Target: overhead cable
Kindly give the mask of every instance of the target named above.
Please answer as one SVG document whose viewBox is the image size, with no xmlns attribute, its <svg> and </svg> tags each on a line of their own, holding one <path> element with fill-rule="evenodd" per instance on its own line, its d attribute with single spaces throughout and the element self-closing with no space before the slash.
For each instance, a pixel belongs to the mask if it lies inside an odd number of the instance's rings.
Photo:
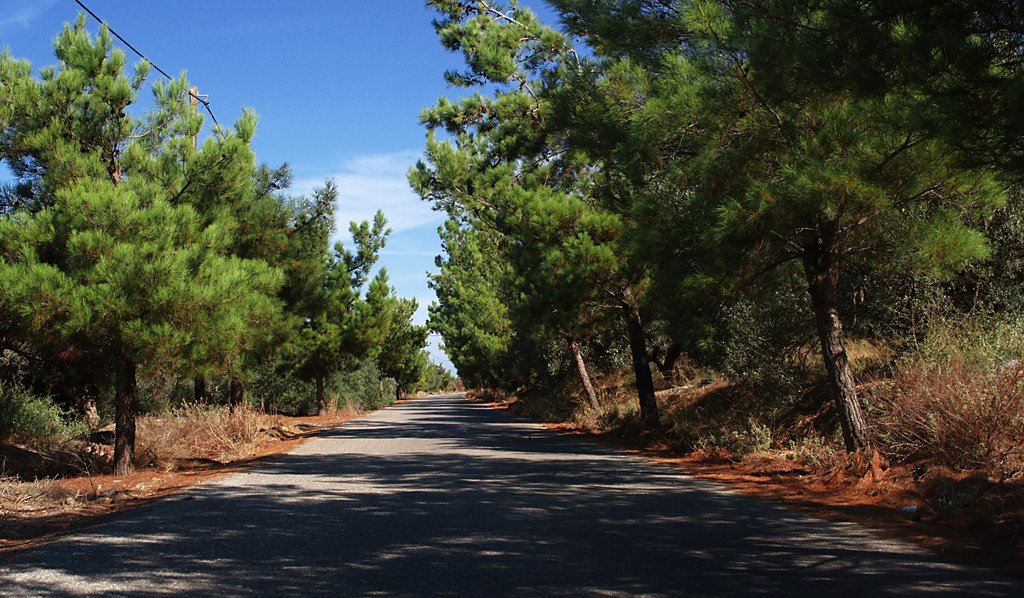
<svg viewBox="0 0 1024 598">
<path fill-rule="evenodd" d="M 158 72 L 169 80 L 175 80 L 169 74 L 144 55 L 125 39 L 115 31 L 102 19 L 97 15 L 80 0 L 74 0 L 82 9 L 103 26 L 113 35 L 140 58 L 144 60 L 148 63 Z M 202 104 L 210 116 L 215 125 L 220 126 L 211 108 L 208 100 L 195 93 L 189 89 L 189 96 Z"/>
</svg>

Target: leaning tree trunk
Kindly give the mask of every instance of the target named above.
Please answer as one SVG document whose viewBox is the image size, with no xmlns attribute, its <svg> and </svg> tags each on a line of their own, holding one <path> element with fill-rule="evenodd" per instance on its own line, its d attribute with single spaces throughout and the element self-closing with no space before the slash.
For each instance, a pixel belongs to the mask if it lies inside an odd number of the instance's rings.
<svg viewBox="0 0 1024 598">
<path fill-rule="evenodd" d="M 134 472 L 134 455 L 136 434 L 137 394 L 136 365 L 131 360 L 123 359 L 118 365 L 116 378 L 115 401 L 115 426 L 114 475 L 126 475 Z"/>
<path fill-rule="evenodd" d="M 837 256 L 826 246 L 805 252 L 803 263 L 826 371 L 836 410 L 842 429 L 846 451 L 852 452 L 869 447 L 863 414 L 857 396 L 855 382 L 845 348 L 844 333 L 836 299 L 839 271 Z"/>
<path fill-rule="evenodd" d="M 630 348 L 642 421 L 645 425 L 654 426 L 659 423 L 659 416 L 654 387 L 653 379 L 648 359 L 648 354 L 646 338 L 638 308 L 632 301 L 631 293 L 627 293 L 627 300 L 622 303 L 623 317 L 625 321 Z"/>
<path fill-rule="evenodd" d="M 244 382 L 240 379 L 236 377 L 231 377 L 229 384 L 229 411 L 233 414 L 241 407 L 244 399 Z"/>
<path fill-rule="evenodd" d="M 679 343 L 672 343 L 667 349 L 663 361 L 658 361 L 656 353 L 652 359 L 661 374 L 670 385 L 675 386 L 678 382 L 675 370 L 675 364 L 682 355 L 683 352 L 682 347 Z"/>
<path fill-rule="evenodd" d="M 567 337 L 567 344 L 574 361 L 579 378 L 587 398 L 592 408 L 596 411 L 600 409 L 600 405 L 587 370 L 585 362 L 581 353 L 576 339 L 572 337 Z"/>
<path fill-rule="evenodd" d="M 320 373 L 315 374 L 316 395 L 318 410 L 318 416 L 323 416 L 327 415 L 327 407 L 324 389 L 324 375 Z"/>
</svg>

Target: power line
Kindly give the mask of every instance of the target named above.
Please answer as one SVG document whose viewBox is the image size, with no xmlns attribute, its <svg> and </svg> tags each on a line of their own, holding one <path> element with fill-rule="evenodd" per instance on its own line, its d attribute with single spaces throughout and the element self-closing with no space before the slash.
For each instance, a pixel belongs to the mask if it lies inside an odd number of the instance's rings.
<svg viewBox="0 0 1024 598">
<path fill-rule="evenodd" d="M 139 57 L 147 62 L 158 72 L 171 81 L 175 79 L 135 48 L 133 45 L 111 28 L 106 22 L 97 15 L 80 0 L 74 0 L 82 9 L 102 25 L 106 27 L 108 31 Z M 189 89 L 189 96 L 201 103 L 209 114 L 214 124 L 219 127 L 219 123 L 216 118 L 209 104 L 208 100 L 201 97 Z"/>
</svg>

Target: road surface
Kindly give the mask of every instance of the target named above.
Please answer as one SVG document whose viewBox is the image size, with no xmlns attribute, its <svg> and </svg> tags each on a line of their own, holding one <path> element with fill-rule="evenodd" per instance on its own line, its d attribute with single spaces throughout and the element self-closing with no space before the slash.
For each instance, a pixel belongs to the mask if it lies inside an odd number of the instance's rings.
<svg viewBox="0 0 1024 598">
<path fill-rule="evenodd" d="M 1019 582 L 984 571 L 949 565 L 929 553 L 898 542 L 880 540 L 853 525 L 820 521 L 678 473 L 674 469 L 547 431 L 539 426 L 452 395 L 418 400 L 383 410 L 301 445 L 297 450 L 162 502 L 151 504 L 42 548 L 0 558 L 0 595 L 190 595 L 559 596 L 834 596 L 921 595 L 1024 596 Z"/>
</svg>

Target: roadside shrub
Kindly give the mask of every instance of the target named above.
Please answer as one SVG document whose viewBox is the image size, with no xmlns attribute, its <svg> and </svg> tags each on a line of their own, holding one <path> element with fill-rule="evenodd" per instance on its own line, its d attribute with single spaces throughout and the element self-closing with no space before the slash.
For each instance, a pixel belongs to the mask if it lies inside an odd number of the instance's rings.
<svg viewBox="0 0 1024 598">
<path fill-rule="evenodd" d="M 635 400 L 629 401 L 618 400 L 610 403 L 605 402 L 603 413 L 599 414 L 597 418 L 599 429 L 608 430 L 614 430 L 619 433 L 628 436 L 638 435 L 644 428 L 643 422 L 640 416 L 639 408 Z"/>
<path fill-rule="evenodd" d="M 301 380 L 279 363 L 269 362 L 253 368 L 250 372 L 250 377 L 246 384 L 246 401 L 252 405 L 260 406 L 268 412 L 301 416 L 317 413 L 315 386 L 313 382 Z"/>
<path fill-rule="evenodd" d="M 700 437 L 697 441 L 696 448 L 703 452 L 711 452 L 724 451 L 734 458 L 740 459 L 752 454 L 766 452 L 773 446 L 773 435 L 771 429 L 751 418 L 743 429 L 722 430 L 712 434 Z"/>
<path fill-rule="evenodd" d="M 397 399 L 398 385 L 397 381 L 390 377 L 386 377 L 381 380 L 382 401 L 386 404 L 382 406 L 394 404 L 396 397 Z"/>
<path fill-rule="evenodd" d="M 221 461 L 228 461 L 249 456 L 255 452 L 259 441 L 272 426 L 275 418 L 261 414 L 248 407 L 244 406 L 232 414 L 227 407 L 203 405 L 194 403 L 180 406 L 163 415 L 146 416 L 139 419 L 136 446 L 136 461 L 139 466 L 157 465 L 169 468 L 176 459 L 211 459 Z"/>
<path fill-rule="evenodd" d="M 787 446 L 790 452 L 790 458 L 800 464 L 819 471 L 834 471 L 841 467 L 844 454 L 841 449 L 837 449 L 835 445 L 829 442 L 822 436 L 815 434 L 811 434 L 797 440 L 790 440 Z"/>
<path fill-rule="evenodd" d="M 1024 355 L 1024 315 L 1014 314 L 956 314 L 949 316 L 936 311 L 928 315 L 928 327 L 926 336 L 915 348 L 914 355 L 923 362 L 940 364 L 959 363 L 987 370 L 993 370 L 1012 364 Z"/>
<path fill-rule="evenodd" d="M 806 383 L 819 373 L 818 348 L 804 281 L 796 273 L 787 271 L 778 273 L 777 285 L 753 298 L 743 299 L 726 307 L 723 311 L 719 336 L 720 354 L 715 365 L 726 378 L 741 385 L 760 397 L 760 401 L 766 411 L 787 406 L 798 400 Z"/>
<path fill-rule="evenodd" d="M 887 391 L 876 392 L 873 402 L 877 443 L 889 459 L 900 461 L 926 460 L 959 470 L 981 470 L 1003 479 L 1024 473 L 1024 364 L 1015 364 L 993 370 L 962 360 L 951 360 L 944 363 L 912 362 L 901 365 Z"/>
<path fill-rule="evenodd" d="M 391 378 L 381 378 L 380 373 L 373 359 L 365 359 L 359 363 L 355 369 L 340 373 L 337 377 L 337 381 L 333 386 L 341 402 L 349 404 L 361 410 L 373 410 L 382 408 L 394 403 L 396 398 L 397 383 Z"/>
<path fill-rule="evenodd" d="M 89 431 L 87 425 L 70 417 L 47 397 L 37 396 L 27 389 L 15 383 L 0 382 L 0 440 L 11 440 L 34 445 L 48 445 L 55 444 Z"/>
</svg>

